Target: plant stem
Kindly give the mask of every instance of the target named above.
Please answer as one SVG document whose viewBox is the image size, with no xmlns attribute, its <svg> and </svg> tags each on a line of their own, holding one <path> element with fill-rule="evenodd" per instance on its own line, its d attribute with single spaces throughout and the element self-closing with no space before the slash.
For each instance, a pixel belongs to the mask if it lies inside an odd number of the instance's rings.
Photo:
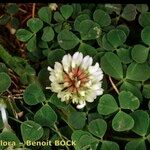
<svg viewBox="0 0 150 150">
<path fill-rule="evenodd" d="M 32 18 L 36 17 L 35 16 L 35 9 L 36 3 L 33 3 L 32 8 Z"/>
<path fill-rule="evenodd" d="M 23 123 L 23 122 L 19 120 L 9 116 L 9 118 L 21 124 Z"/>
<path fill-rule="evenodd" d="M 63 141 L 64 139 L 59 130 L 57 127 L 57 126 L 54 122 L 54 127 L 56 132 Z M 69 147 L 66 145 L 65 145 L 67 149 L 68 150 L 69 150 Z"/>
<path fill-rule="evenodd" d="M 65 118 L 62 118 L 62 121 L 63 119 L 70 128 L 70 130 L 71 128 L 73 132 L 74 130 L 71 126 L 66 120 Z"/>
<path fill-rule="evenodd" d="M 27 13 L 27 11 L 21 8 L 19 8 L 20 11 L 24 13 Z"/>
<path fill-rule="evenodd" d="M 23 106 L 28 112 L 34 115 L 34 113 L 29 109 L 25 106 Z"/>
<path fill-rule="evenodd" d="M 56 129 L 52 128 L 50 129 L 52 130 L 58 134 Z M 61 135 L 64 139 L 68 140 L 68 138 L 63 135 Z"/>
<path fill-rule="evenodd" d="M 114 85 L 117 87 L 124 82 L 122 80 L 117 83 Z M 109 92 L 113 90 L 115 88 L 111 87 L 108 91 Z"/>
<path fill-rule="evenodd" d="M 114 139 L 124 141 L 131 141 L 139 139 L 142 139 L 140 138 L 126 138 L 114 136 L 115 137 L 111 137 Z"/>
<path fill-rule="evenodd" d="M 118 95 L 119 93 L 119 91 L 113 81 L 109 75 L 109 79 L 111 84 L 113 88 L 116 92 Z"/>
</svg>

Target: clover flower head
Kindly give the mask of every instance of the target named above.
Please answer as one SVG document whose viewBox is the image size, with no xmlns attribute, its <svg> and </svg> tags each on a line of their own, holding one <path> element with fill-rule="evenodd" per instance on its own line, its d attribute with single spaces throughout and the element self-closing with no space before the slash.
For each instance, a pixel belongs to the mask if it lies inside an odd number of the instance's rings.
<svg viewBox="0 0 150 150">
<path fill-rule="evenodd" d="M 58 7 L 59 6 L 55 3 L 51 3 L 50 2 L 49 7 L 52 11 L 56 11 L 56 10 Z"/>
<path fill-rule="evenodd" d="M 63 60 L 62 58 L 62 63 L 56 62 L 55 61 L 54 69 L 48 66 L 48 70 L 50 73 L 49 79 L 51 82 L 51 86 L 46 88 L 56 93 L 58 92 L 57 97 L 61 99 L 61 101 L 65 101 L 66 103 L 71 102 L 75 104 L 77 104 L 77 108 L 79 109 L 83 108 L 86 104 L 86 102 L 93 102 L 96 98 L 98 96 L 103 94 L 102 84 L 103 74 L 103 73 L 97 62 L 95 65 L 92 65 L 93 61 L 92 57 L 88 55 L 84 57 L 82 53 L 78 52 L 76 52 L 72 57 L 70 54 L 64 55 Z"/>
</svg>

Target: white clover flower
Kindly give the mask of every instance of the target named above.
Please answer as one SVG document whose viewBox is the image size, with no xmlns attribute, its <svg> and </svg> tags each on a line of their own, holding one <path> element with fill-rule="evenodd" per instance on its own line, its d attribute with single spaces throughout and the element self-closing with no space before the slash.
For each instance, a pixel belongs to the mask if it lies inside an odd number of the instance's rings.
<svg viewBox="0 0 150 150">
<path fill-rule="evenodd" d="M 59 6 L 55 3 L 51 3 L 50 2 L 49 7 L 53 12 L 53 10 L 56 11 L 56 10 L 58 7 Z"/>
<path fill-rule="evenodd" d="M 66 103 L 71 102 L 77 104 L 77 108 L 79 109 L 83 108 L 86 104 L 86 102 L 93 102 L 95 98 L 99 95 L 102 95 L 103 93 L 102 85 L 103 73 L 98 63 L 92 66 L 93 61 L 92 57 L 88 56 L 83 57 L 83 53 L 77 52 L 72 56 L 69 54 L 64 56 L 62 60 L 62 64 L 58 62 L 55 62 L 54 69 L 50 67 L 48 67 L 48 71 L 50 71 L 50 74 L 49 79 L 51 82 L 51 86 L 46 88 L 56 93 L 58 93 L 57 96 L 62 100 L 60 101 L 65 101 Z"/>
</svg>

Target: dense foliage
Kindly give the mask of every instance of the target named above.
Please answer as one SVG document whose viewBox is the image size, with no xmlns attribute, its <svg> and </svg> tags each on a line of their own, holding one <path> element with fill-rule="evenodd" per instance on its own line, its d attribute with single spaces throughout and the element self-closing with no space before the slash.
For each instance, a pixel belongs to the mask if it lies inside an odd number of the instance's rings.
<svg viewBox="0 0 150 150">
<path fill-rule="evenodd" d="M 121 149 L 130 150 L 147 150 L 150 144 L 150 47 L 150 17 L 149 6 L 146 4 L 128 4 L 124 5 L 118 4 L 75 4 L 57 4 L 57 9 L 53 8 L 51 4 L 26 4 L 26 8 L 23 4 L 1 4 L 0 32 L 1 30 L 0 41 L 0 103 L 5 103 L 7 112 L 9 125 L 4 125 L 0 114 L 0 127 L 1 131 L 0 136 L 0 141 L 15 141 L 16 145 L 11 149 L 30 149 L 49 150 L 53 149 L 98 150 L 117 150 Z M 82 52 L 84 56 L 88 55 L 92 57 L 95 63 L 98 62 L 104 73 L 103 85 L 104 93 L 100 96 L 92 103 L 87 104 L 85 108 L 79 110 L 72 104 L 67 104 L 60 101 L 56 94 L 45 88 L 50 86 L 49 75 L 47 68 L 49 66 L 53 68 L 55 62 L 60 62 L 65 54 L 73 54 L 78 51 Z M 26 140 L 35 141 L 49 141 L 52 143 L 48 146 L 26 146 Z M 77 144 L 67 145 L 68 140 L 74 141 Z M 7 149 L 2 143 L 0 149 Z"/>
</svg>

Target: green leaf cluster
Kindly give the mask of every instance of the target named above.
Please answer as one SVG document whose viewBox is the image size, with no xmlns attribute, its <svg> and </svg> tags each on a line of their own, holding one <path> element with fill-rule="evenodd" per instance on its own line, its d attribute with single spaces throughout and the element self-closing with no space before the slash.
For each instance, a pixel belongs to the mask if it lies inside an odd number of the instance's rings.
<svg viewBox="0 0 150 150">
<path fill-rule="evenodd" d="M 53 149 L 98 150 L 117 150 L 121 149 L 130 150 L 145 150 L 149 148 L 150 138 L 150 44 L 150 13 L 148 4 L 101 4 L 75 3 L 57 4 L 56 10 L 52 9 L 52 3 L 42 5 L 41 3 L 39 8 L 36 4 L 35 15 L 26 20 L 26 26 L 20 25 L 16 32 L 14 36 L 15 40 L 19 40 L 19 45 L 23 45 L 23 51 L 27 56 L 21 57 L 18 51 L 22 52 L 22 48 L 13 46 L 11 41 L 4 45 L 0 38 L 0 100 L 5 103 L 8 120 L 8 125 L 3 124 L 2 116 L 0 114 L 0 140 L 8 141 L 13 140 L 17 143 L 13 148 L 19 148 L 40 149 L 42 150 Z M 69 54 L 73 55 L 77 51 L 81 52 L 85 56 L 90 55 L 93 59 L 93 66 L 97 61 L 103 72 L 104 77 L 102 81 L 103 94 L 95 99 L 93 103 L 87 103 L 86 107 L 80 110 L 76 109 L 75 104 L 62 102 L 58 95 L 45 87 L 50 87 L 49 74 L 47 67 L 49 66 L 53 68 L 56 62 L 61 62 L 64 55 Z M 0 19 L 0 25 L 5 27 L 6 23 L 13 22 L 17 24 L 16 19 L 21 10 L 20 5 L 11 3 L 4 6 L 4 13 Z M 17 144 L 25 140 L 38 141 L 51 141 L 52 146 L 31 146 Z M 66 145 L 67 144 L 56 146 L 55 141 L 64 141 L 71 140 L 75 141 L 76 145 L 70 146 Z M 10 147 L 0 146 L 2 150 Z"/>
</svg>

